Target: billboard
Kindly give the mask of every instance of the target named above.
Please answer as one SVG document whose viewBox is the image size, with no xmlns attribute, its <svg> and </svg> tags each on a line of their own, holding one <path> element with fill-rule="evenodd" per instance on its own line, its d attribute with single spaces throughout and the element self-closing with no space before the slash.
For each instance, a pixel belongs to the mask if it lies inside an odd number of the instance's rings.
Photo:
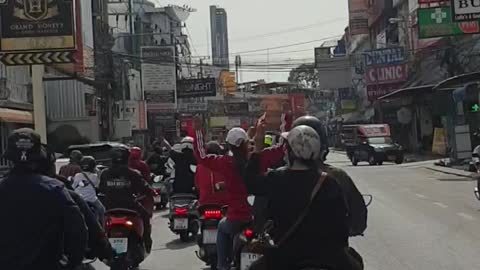
<svg viewBox="0 0 480 270">
<path fill-rule="evenodd" d="M 141 48 L 141 54 L 142 62 L 141 66 L 142 70 L 142 85 L 148 110 L 151 111 L 172 110 L 176 109 L 176 89 L 177 85 L 176 80 L 175 50 L 173 46 L 149 46 Z"/>
<path fill-rule="evenodd" d="M 368 68 L 370 66 L 383 65 L 387 65 L 403 63 L 407 58 L 404 47 L 397 47 L 393 48 L 387 48 L 372 50 L 368 50 L 363 53 L 365 57 L 365 64 Z"/>
<path fill-rule="evenodd" d="M 371 67 L 367 68 L 366 75 L 366 81 L 367 85 L 376 84 L 389 84 L 397 82 L 405 82 L 408 78 L 408 64 L 397 64 L 395 65 L 379 66 Z"/>
<path fill-rule="evenodd" d="M 118 112 L 119 118 L 123 118 L 123 115 L 125 115 L 125 119 L 122 119 L 130 121 L 130 125 L 132 130 L 137 130 L 146 129 L 147 126 L 145 114 L 145 107 L 143 101 L 125 100 L 125 108 L 123 108 L 123 102 L 121 101 L 117 102 L 118 107 L 119 111 Z M 124 113 L 125 110 L 125 114 Z"/>
<path fill-rule="evenodd" d="M 346 88 L 351 86 L 351 78 L 352 76 L 350 59 L 347 55 L 342 57 L 336 57 L 324 59 L 320 59 L 315 63 L 319 84 L 318 88 L 329 89 Z"/>
<path fill-rule="evenodd" d="M 418 26 L 419 38 L 422 39 L 437 37 L 480 33 L 480 27 L 478 21 L 459 22 L 454 22 L 452 16 L 452 12 L 451 7 L 440 7 L 420 9 L 417 10 L 418 22 Z"/>
<path fill-rule="evenodd" d="M 205 79 L 185 79 L 177 81 L 177 98 L 186 98 L 201 97 L 216 96 L 216 80 L 213 78 L 207 78 Z"/>
<path fill-rule="evenodd" d="M 369 34 L 368 13 L 368 0 L 348 0 L 349 16 L 349 30 L 351 35 Z"/>
<path fill-rule="evenodd" d="M 222 90 L 223 95 L 227 95 L 228 93 L 232 93 L 236 91 L 237 87 L 236 83 L 235 72 L 223 71 L 220 74 L 219 81 L 219 85 Z"/>
<path fill-rule="evenodd" d="M 480 2 L 472 0 L 451 0 L 451 4 L 453 11 L 453 21 L 459 22 L 460 21 L 468 21 L 479 20 L 480 18 Z"/>
</svg>

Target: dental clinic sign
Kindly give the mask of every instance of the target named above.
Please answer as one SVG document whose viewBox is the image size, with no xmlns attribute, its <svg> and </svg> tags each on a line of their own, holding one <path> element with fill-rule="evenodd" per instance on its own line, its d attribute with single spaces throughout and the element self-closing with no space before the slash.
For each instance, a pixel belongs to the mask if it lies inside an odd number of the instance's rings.
<svg viewBox="0 0 480 270">
<path fill-rule="evenodd" d="M 463 21 L 467 21 L 480 20 L 480 0 L 452 0 L 451 5 L 452 5 L 453 13 L 453 20 L 458 22 Z"/>
<path fill-rule="evenodd" d="M 392 65 L 372 67 L 368 68 L 366 74 L 366 79 L 367 85 L 380 84 L 388 84 L 392 83 L 403 82 L 408 79 L 408 64 L 398 64 L 396 65 Z"/>
</svg>

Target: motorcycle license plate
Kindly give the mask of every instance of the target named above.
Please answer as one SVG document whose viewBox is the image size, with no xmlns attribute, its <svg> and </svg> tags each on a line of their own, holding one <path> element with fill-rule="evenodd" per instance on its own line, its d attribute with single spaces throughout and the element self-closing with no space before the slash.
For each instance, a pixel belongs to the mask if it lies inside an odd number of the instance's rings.
<svg viewBox="0 0 480 270">
<path fill-rule="evenodd" d="M 206 244 L 216 244 L 217 236 L 217 231 L 216 229 L 212 229 L 210 230 L 204 230 L 203 233 L 203 243 Z"/>
<path fill-rule="evenodd" d="M 161 196 L 155 196 L 154 199 L 155 204 L 156 203 L 160 203 L 161 201 Z"/>
<path fill-rule="evenodd" d="M 241 253 L 241 260 L 240 264 L 241 266 L 241 270 L 248 270 L 253 263 L 262 257 L 262 255 L 261 254 L 249 253 Z"/>
<path fill-rule="evenodd" d="M 128 249 L 128 238 L 109 238 L 109 241 L 112 247 L 116 254 L 120 254 L 127 253 Z"/>
<path fill-rule="evenodd" d="M 188 219 L 186 218 L 176 218 L 178 219 L 174 219 L 174 229 L 177 230 L 184 230 L 188 229 Z"/>
</svg>

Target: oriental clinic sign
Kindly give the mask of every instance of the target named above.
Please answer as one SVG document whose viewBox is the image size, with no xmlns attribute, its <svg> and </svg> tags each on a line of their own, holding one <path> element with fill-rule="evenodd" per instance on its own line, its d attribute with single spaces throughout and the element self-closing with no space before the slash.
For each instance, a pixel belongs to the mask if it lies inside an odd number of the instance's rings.
<svg viewBox="0 0 480 270">
<path fill-rule="evenodd" d="M 368 68 L 366 74 L 366 81 L 368 85 L 379 84 L 388 84 L 392 83 L 403 82 L 408 79 L 408 64 L 398 64 L 396 65 L 377 66 Z"/>
</svg>

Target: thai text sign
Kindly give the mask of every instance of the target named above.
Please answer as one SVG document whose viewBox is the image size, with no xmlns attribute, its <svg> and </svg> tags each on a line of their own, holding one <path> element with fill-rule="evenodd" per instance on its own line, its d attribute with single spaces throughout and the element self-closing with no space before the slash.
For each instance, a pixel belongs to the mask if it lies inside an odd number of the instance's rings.
<svg viewBox="0 0 480 270">
<path fill-rule="evenodd" d="M 397 47 L 395 48 L 388 48 L 373 50 L 369 50 L 364 52 L 365 58 L 365 65 L 368 66 L 383 65 L 398 64 L 403 62 L 406 60 L 406 56 L 405 51 L 403 47 Z"/>
<path fill-rule="evenodd" d="M 379 66 L 375 67 L 371 67 L 367 69 L 366 76 L 366 81 L 368 85 L 375 84 L 382 84 L 400 82 L 406 81 L 408 78 L 408 64 L 399 64 L 397 65 Z"/>
<path fill-rule="evenodd" d="M 378 98 L 390 93 L 401 88 L 402 84 L 403 83 L 394 83 L 392 84 L 378 84 L 380 85 L 375 84 L 371 85 L 367 85 L 367 96 L 369 101 L 374 101 L 378 99 Z"/>
</svg>

